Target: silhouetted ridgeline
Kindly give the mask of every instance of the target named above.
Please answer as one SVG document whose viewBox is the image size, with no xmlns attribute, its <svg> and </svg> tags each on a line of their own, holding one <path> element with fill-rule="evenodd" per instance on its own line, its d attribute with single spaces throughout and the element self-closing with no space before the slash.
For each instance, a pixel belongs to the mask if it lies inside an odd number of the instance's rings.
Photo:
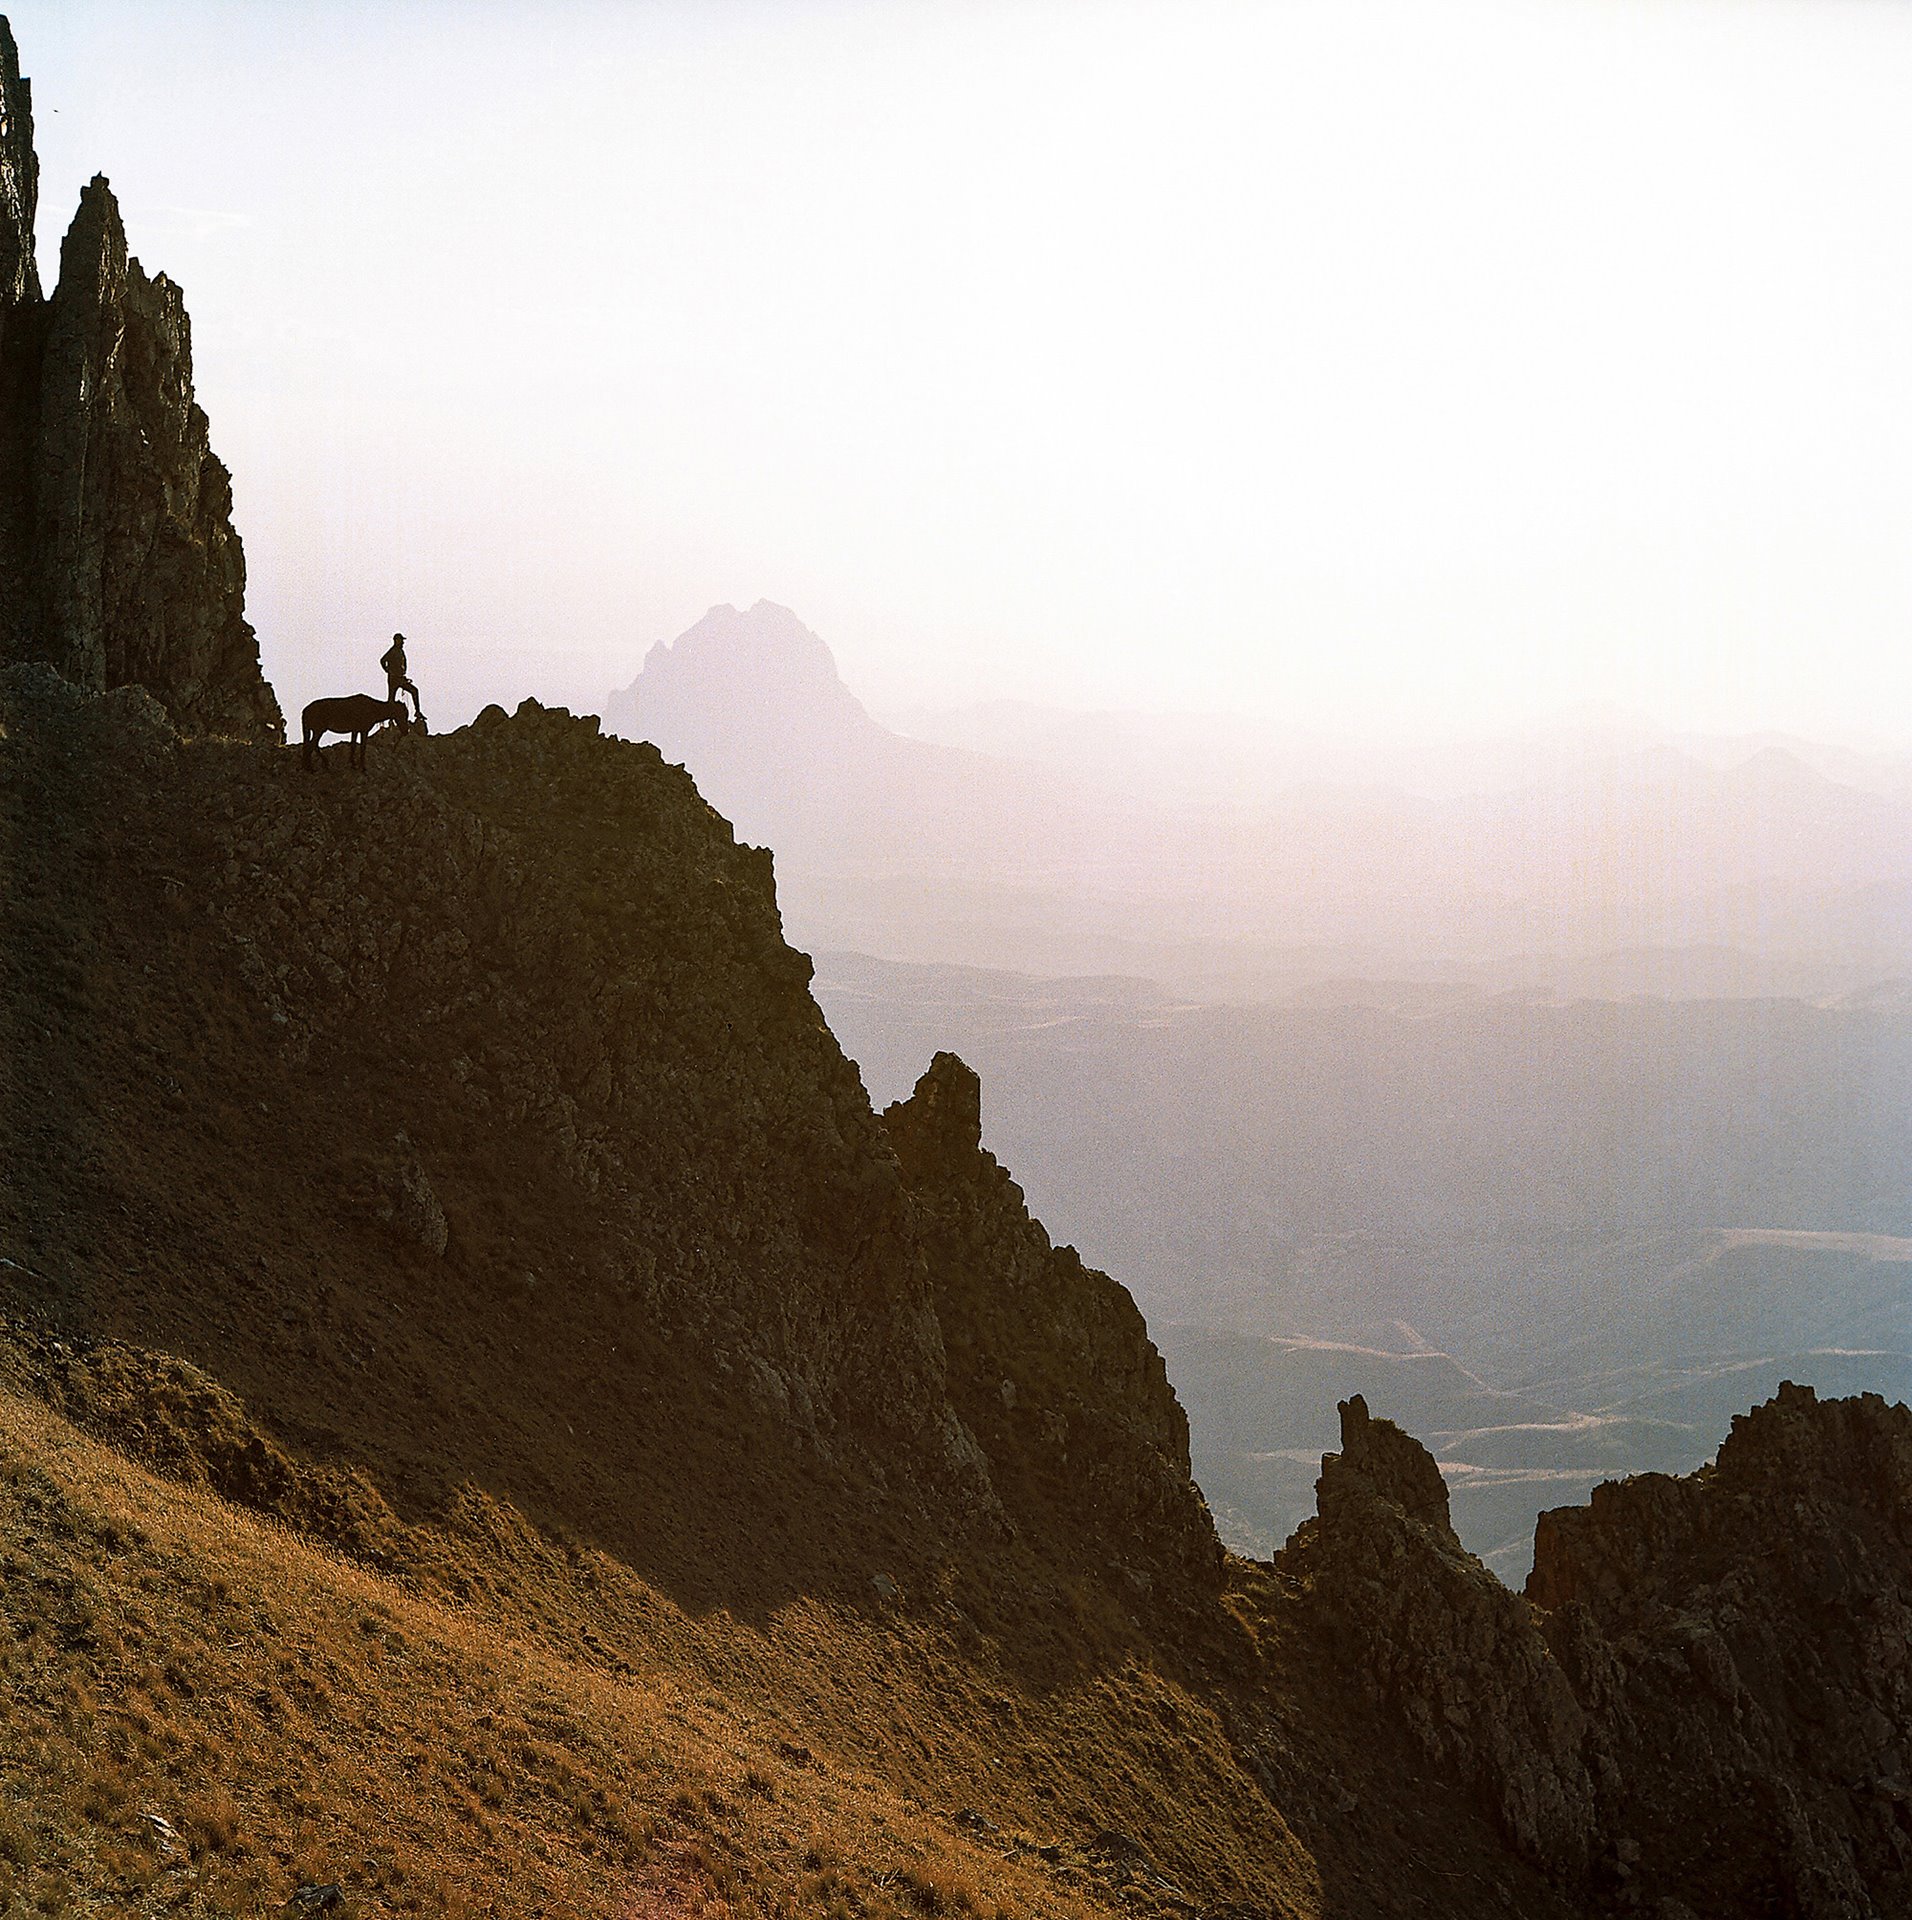
<svg viewBox="0 0 1912 1920">
<path fill-rule="evenodd" d="M 0 671 L 0 1611 L 12 1713 L 0 1717 L 0 1891 L 56 1912 L 80 1895 L 143 1913 L 276 1911 L 302 1883 L 361 1913 L 703 1914 L 1345 1916 L 1786 1913 L 1828 1920 L 1904 1911 L 1912 1579 L 1906 1411 L 1789 1392 L 1742 1423 L 1717 1467 L 1686 1480 L 1631 1481 L 1547 1522 L 1530 1599 L 1511 1594 L 1453 1536 L 1440 1472 L 1415 1441 L 1351 1401 L 1310 1522 L 1272 1564 L 1223 1556 L 1189 1473 L 1188 1428 L 1133 1300 L 1045 1233 L 981 1140 L 977 1078 L 946 1052 L 880 1117 L 809 993 L 810 961 L 783 941 L 771 869 L 654 749 L 530 701 L 444 737 L 377 738 L 362 777 L 305 774 L 244 675 L 206 674 L 205 559 L 139 484 L 168 567 L 123 576 L 160 614 L 126 650 L 42 544 L 24 627 L 59 603 L 55 656 Z M 122 499 L 106 480 L 59 526 L 113 556 Z M 31 203 L 9 42 L 0 200 Z M 108 404 L 100 472 L 158 480 Z M 43 365 L 59 319 L 20 300 L 6 322 Z M 81 217 L 113 266 L 117 224 L 101 189 Z M 131 290 L 120 343 L 155 340 Z"/>
<path fill-rule="evenodd" d="M 1221 1557 L 1188 1476 L 1186 1425 L 1127 1295 L 1046 1238 L 979 1140 L 975 1077 L 943 1055 L 909 1100 L 876 1117 L 779 935 L 769 870 L 652 750 L 533 704 L 439 739 L 380 740 L 363 779 L 302 775 L 292 750 L 182 738 L 141 693 L 83 694 L 37 666 L 0 677 L 0 794 L 17 883 L 5 903 L 5 1191 L 0 1203 L 14 1372 L 84 1427 L 415 1585 L 515 1618 L 536 1553 L 545 1633 L 578 1660 L 655 1658 L 658 1603 L 772 1635 L 791 1608 L 896 1621 L 884 1688 L 938 1676 L 904 1755 L 835 1731 L 866 1767 L 903 1766 L 1002 1830 L 1126 1834 L 1185 1889 L 1329 1913 L 1426 1911 L 1425 1831 L 1336 1827 L 1340 1799 L 1401 1792 L 1531 1913 L 1541 1871 L 1583 1910 L 1647 1889 L 1705 1912 L 1718 1888 L 1816 1913 L 1888 1913 L 1909 1702 L 1884 1647 L 1912 1621 L 1904 1410 L 1796 1396 L 1760 1414 L 1708 1476 L 1628 1485 L 1547 1523 L 1532 1608 L 1453 1540 L 1438 1472 L 1413 1441 L 1355 1422 L 1312 1521 L 1270 1572 Z M 1726 1863 L 1701 1847 L 1703 1792 L 1669 1820 L 1635 1736 L 1649 1722 L 1664 1751 L 1701 1739 L 1715 1783 L 1747 1768 L 1804 1823 Z M 959 1733 L 973 1693 L 1011 1703 L 1016 1780 L 980 1771 Z M 1132 1712 L 1138 1659 L 1173 1682 L 1184 1732 L 1166 1743 Z M 1057 1746 L 1049 1723 L 1088 1697 L 1100 1717 Z M 1339 1891 L 1302 1903 L 1295 1845 Z M 537 1540 L 573 1541 L 572 1572 L 550 1573 Z M 1817 1543 L 1780 1553 L 1779 1514 Z M 1220 1806 L 1241 1829 L 1223 1846 L 1206 1826 Z"/>
<path fill-rule="evenodd" d="M 61 249 L 58 286 L 43 300 L 32 253 L 38 186 L 30 100 L 9 28 L 0 20 L 0 658 L 45 660 L 83 687 L 144 686 L 183 728 L 272 741 L 283 735 L 278 704 L 260 671 L 256 638 L 244 615 L 244 560 L 231 519 L 231 477 L 210 449 L 207 418 L 193 399 L 190 325 L 179 288 L 162 274 L 150 279 L 129 252 L 117 202 L 103 177 L 88 185 Z"/>
</svg>

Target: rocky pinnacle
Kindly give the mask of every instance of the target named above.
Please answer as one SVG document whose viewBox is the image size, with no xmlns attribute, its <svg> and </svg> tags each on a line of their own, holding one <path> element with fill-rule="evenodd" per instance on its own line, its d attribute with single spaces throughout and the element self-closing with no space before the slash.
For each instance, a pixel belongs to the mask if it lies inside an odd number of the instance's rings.
<svg viewBox="0 0 1912 1920">
<path fill-rule="evenodd" d="M 0 475 L 0 654 L 45 662 L 85 689 L 139 686 L 154 696 L 183 730 L 268 742 L 283 738 L 283 723 L 244 610 L 245 560 L 232 518 L 231 477 L 211 450 L 207 418 L 193 396 L 190 326 L 180 289 L 163 274 L 149 277 L 131 255 L 117 202 L 104 176 L 90 181 L 62 245 L 58 287 L 43 301 L 33 262 L 32 239 L 37 180 L 28 92 L 7 23 L 0 19 Z"/>
<path fill-rule="evenodd" d="M 40 293 L 34 250 L 38 179 L 37 158 L 34 150 L 30 83 L 21 76 L 16 46 L 6 19 L 0 16 L 0 308 L 39 301 Z"/>
</svg>

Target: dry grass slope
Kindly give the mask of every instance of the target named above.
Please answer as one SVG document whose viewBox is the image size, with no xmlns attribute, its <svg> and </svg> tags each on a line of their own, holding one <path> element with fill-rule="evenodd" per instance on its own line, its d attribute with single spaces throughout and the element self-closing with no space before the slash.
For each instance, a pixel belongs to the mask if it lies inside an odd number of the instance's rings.
<svg viewBox="0 0 1912 1920">
<path fill-rule="evenodd" d="M 818 1614 L 788 1622 L 772 1646 L 733 1624 L 669 1622 L 645 1668 L 619 1676 L 567 1657 L 547 1639 L 369 1571 L 207 1493 L 154 1477 L 16 1391 L 0 1395 L 0 1504 L 9 1709 L 0 1724 L 0 1890 L 8 1910 L 244 1916 L 274 1911 L 300 1884 L 341 1883 L 359 1910 L 419 1914 L 1070 1915 L 1103 1910 L 1111 1891 L 1083 1854 L 971 1832 L 867 1763 L 872 1737 L 907 1727 L 901 1713 L 876 1728 L 791 1681 L 872 1658 L 840 1624 Z M 759 1660 L 784 1677 L 774 1689 L 727 1685 L 721 1669 Z M 922 1775 L 925 1787 L 964 1759 L 946 1753 Z M 842 1733 L 847 1755 L 815 1743 Z"/>
<path fill-rule="evenodd" d="M 889 1915 L 1180 1913 L 1245 1920 L 1563 1912 L 1469 1794 L 1440 1777 L 1355 1683 L 1277 1576 L 1217 1557 L 1186 1468 L 1186 1430 L 1131 1302 L 1045 1236 L 969 1129 L 879 1121 L 807 992 L 807 963 L 782 942 L 769 870 L 655 753 L 538 709 L 442 739 L 383 742 L 364 777 L 301 775 L 296 753 L 178 738 L 136 692 L 85 699 L 40 672 L 0 674 L 0 1267 L 12 1700 L 5 1863 L 17 1907 L 269 1912 L 304 1881 L 337 1882 L 362 1913 Z"/>
</svg>

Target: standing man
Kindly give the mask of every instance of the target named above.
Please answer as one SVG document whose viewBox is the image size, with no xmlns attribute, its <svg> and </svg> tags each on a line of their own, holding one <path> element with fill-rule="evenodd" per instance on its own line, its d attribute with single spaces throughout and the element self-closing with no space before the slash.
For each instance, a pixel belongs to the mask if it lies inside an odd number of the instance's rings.
<svg viewBox="0 0 1912 1920">
<path fill-rule="evenodd" d="M 407 676 L 407 663 L 403 633 L 394 633 L 391 645 L 380 659 L 380 665 L 386 676 L 388 685 L 388 701 L 396 703 L 401 692 L 410 694 L 415 719 L 422 724 L 423 718 L 417 687 Z"/>
</svg>

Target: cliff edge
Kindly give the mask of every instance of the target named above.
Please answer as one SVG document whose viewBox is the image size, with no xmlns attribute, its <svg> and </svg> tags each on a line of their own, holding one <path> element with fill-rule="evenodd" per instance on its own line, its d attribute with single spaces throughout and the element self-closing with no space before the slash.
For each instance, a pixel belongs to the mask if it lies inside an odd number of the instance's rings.
<svg viewBox="0 0 1912 1920">
<path fill-rule="evenodd" d="M 138 269 L 103 180 L 85 194 L 49 301 L 33 278 L 31 101 L 0 22 L 0 620 L 0 1562 L 0 1655 L 16 1710 L 0 1719 L 0 1901 L 43 1911 L 836 1915 L 838 1920 L 1332 1917 L 1790 1914 L 1805 1920 L 1881 1920 L 1906 1911 L 1912 1835 L 1912 1413 L 1790 1388 L 1738 1422 L 1714 1465 L 1681 1480 L 1643 1475 L 1543 1519 L 1527 1593 L 1513 1595 L 1458 1543 L 1435 1459 L 1356 1397 L 1318 1483 L 1319 1511 L 1269 1564 L 1224 1557 L 1189 1473 L 1188 1428 L 1133 1300 L 1044 1231 L 984 1142 L 978 1078 L 946 1052 L 880 1117 L 809 994 L 810 962 L 784 941 L 771 867 L 655 748 L 530 700 L 444 737 L 377 737 L 360 773 L 287 750 L 244 615 L 225 475 L 207 448 L 178 290 Z"/>
</svg>

